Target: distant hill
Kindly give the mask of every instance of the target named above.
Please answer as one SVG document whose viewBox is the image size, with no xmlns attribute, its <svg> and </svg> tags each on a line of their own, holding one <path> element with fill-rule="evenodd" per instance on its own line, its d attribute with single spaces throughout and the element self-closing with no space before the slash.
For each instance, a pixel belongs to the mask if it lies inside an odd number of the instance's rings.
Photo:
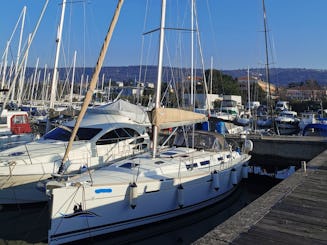
<svg viewBox="0 0 327 245">
<path fill-rule="evenodd" d="M 299 68 L 272 68 L 270 71 L 270 82 L 278 86 L 285 86 L 292 82 L 303 82 L 307 80 L 315 80 L 320 84 L 327 87 L 327 70 L 323 70 Z M 118 67 L 103 67 L 100 73 L 100 81 L 102 78 L 102 74 L 105 74 L 105 81 L 109 81 L 110 77 L 113 81 L 122 81 L 126 82 L 129 81 L 133 82 L 139 80 L 140 66 L 120 66 Z M 168 81 L 173 78 L 178 81 L 190 75 L 190 68 L 177 68 L 163 67 L 163 80 Z M 152 82 L 156 82 L 157 72 L 157 66 L 145 66 L 141 68 L 141 75 L 142 73 L 141 81 Z M 94 68 L 76 68 L 75 73 L 75 81 L 80 81 L 83 73 L 84 75 L 84 82 L 86 79 L 87 74 L 90 82 Z M 247 69 L 238 69 L 236 70 L 223 70 L 222 72 L 235 78 L 247 75 Z M 250 70 L 251 74 L 260 74 L 265 81 L 265 69 L 261 68 L 251 68 Z M 67 73 L 73 73 L 66 68 L 60 68 L 60 80 L 67 80 Z M 27 77 L 31 76 L 34 72 L 34 68 L 27 68 Z M 195 73 L 196 76 L 201 76 L 202 70 L 198 69 Z M 43 77 L 43 72 L 41 68 L 41 77 Z"/>
<path fill-rule="evenodd" d="M 278 86 L 285 86 L 292 82 L 303 82 L 307 80 L 316 80 L 320 85 L 327 86 L 327 70 L 310 69 L 298 68 L 273 68 L 269 70 L 271 83 L 272 83 Z M 225 70 L 222 72 L 234 77 L 238 77 L 242 76 L 247 75 L 247 69 L 241 70 Z M 249 70 L 252 73 L 258 74 L 262 74 L 263 80 L 266 80 L 265 75 L 265 69 L 261 68 L 254 68 Z"/>
</svg>

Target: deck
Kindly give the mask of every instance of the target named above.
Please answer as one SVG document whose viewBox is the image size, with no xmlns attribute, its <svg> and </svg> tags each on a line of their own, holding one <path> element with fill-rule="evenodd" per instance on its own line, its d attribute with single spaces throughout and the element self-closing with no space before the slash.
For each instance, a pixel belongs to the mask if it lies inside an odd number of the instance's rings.
<svg viewBox="0 0 327 245">
<path fill-rule="evenodd" d="M 306 172 L 304 168 L 299 170 L 243 209 L 200 239 L 192 243 L 197 245 L 208 244 L 295 244 L 327 244 L 327 149 L 307 164 Z"/>
</svg>

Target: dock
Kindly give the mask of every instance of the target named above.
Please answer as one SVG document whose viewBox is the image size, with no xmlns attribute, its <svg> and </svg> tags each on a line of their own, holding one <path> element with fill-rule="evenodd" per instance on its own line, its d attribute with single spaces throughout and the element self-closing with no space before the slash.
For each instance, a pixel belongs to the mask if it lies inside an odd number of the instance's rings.
<svg viewBox="0 0 327 245">
<path fill-rule="evenodd" d="M 251 153 L 252 157 L 251 162 L 255 164 L 261 164 L 268 165 L 272 164 L 275 165 L 279 162 L 281 166 L 285 166 L 293 165 L 300 166 L 301 161 L 309 161 L 322 152 L 327 149 L 327 141 L 326 137 L 310 136 L 303 136 L 273 135 L 269 136 L 259 135 L 249 135 L 246 137 L 253 142 L 253 149 Z M 234 143 L 240 145 L 244 142 L 244 137 L 237 135 L 230 135 L 226 134 L 226 140 L 230 143 Z M 270 159 L 271 161 L 266 160 Z"/>
<path fill-rule="evenodd" d="M 232 244 L 311 244 L 327 244 L 327 149 L 307 163 L 300 169 L 244 208 L 201 238 L 193 243 L 194 245 L 223 244 L 221 245 Z"/>
</svg>

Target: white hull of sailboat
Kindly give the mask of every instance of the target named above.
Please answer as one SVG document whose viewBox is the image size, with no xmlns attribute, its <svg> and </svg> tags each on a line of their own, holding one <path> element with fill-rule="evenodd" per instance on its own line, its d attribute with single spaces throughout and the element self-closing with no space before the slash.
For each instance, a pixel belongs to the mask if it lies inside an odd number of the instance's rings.
<svg viewBox="0 0 327 245">
<path fill-rule="evenodd" d="M 81 187 L 63 188 L 53 189 L 53 195 L 56 198 L 52 200 L 51 215 L 51 227 L 49 231 L 48 240 L 49 244 L 59 244 L 71 241 L 83 239 L 139 226 L 167 219 L 191 212 L 205 207 L 226 198 L 232 192 L 242 179 L 244 169 L 249 159 L 249 157 L 221 171 L 217 171 L 219 176 L 214 176 L 213 172 L 196 171 L 188 176 L 180 179 L 174 178 L 163 178 L 162 180 L 154 179 L 150 182 L 137 182 L 137 195 L 130 194 L 133 192 L 128 183 L 114 185 Z M 77 208 L 80 201 L 82 209 Z"/>
<path fill-rule="evenodd" d="M 55 163 L 52 163 L 23 165 L 3 166 L 0 167 L 0 204 L 19 204 L 43 202 L 48 200 L 45 191 L 46 180 L 52 177 L 52 175 L 57 174 L 59 167 L 59 162 Z M 90 169 L 98 168 L 110 164 L 111 161 L 103 163 L 103 159 L 100 157 L 87 158 L 89 168 L 83 168 L 81 163 L 77 161 L 74 163 L 70 163 L 69 167 L 70 171 L 66 176 L 72 176 L 81 173 Z M 123 156 L 112 161 L 119 160 L 126 157 Z M 133 155 L 130 154 L 126 156 Z"/>
</svg>

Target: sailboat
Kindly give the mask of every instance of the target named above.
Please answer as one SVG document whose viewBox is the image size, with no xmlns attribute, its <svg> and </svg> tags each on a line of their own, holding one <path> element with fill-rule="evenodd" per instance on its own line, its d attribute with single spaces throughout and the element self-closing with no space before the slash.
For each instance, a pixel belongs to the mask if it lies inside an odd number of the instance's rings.
<svg viewBox="0 0 327 245">
<path fill-rule="evenodd" d="M 260 128 L 265 128 L 263 129 L 271 128 L 273 125 L 272 110 L 271 97 L 270 82 L 269 65 L 268 44 L 267 30 L 266 11 L 265 4 L 264 0 L 262 0 L 263 11 L 264 23 L 265 46 L 266 60 L 265 68 L 266 72 L 267 88 L 267 111 L 265 112 L 261 115 L 257 114 L 256 125 Z"/>
<path fill-rule="evenodd" d="M 247 111 L 242 111 L 237 118 L 236 117 L 234 123 L 238 125 L 244 126 L 248 126 L 253 123 L 253 118 L 251 112 L 250 103 L 251 105 L 250 88 L 250 71 L 248 67 L 247 74 L 247 84 L 248 100 L 247 104 L 248 106 Z"/>
<path fill-rule="evenodd" d="M 161 83 L 164 37 L 166 1 L 162 0 L 160 35 L 156 97 L 155 107 L 152 118 L 153 130 L 153 150 L 112 164 L 72 178 L 63 182 L 57 181 L 49 182 L 47 186 L 47 192 L 50 197 L 50 227 L 48 233 L 48 244 L 60 244 L 127 229 L 171 218 L 204 208 L 225 198 L 234 191 L 242 179 L 247 176 L 250 157 L 249 153 L 251 142 L 249 141 L 244 144 L 246 153 L 230 149 L 222 135 L 212 132 L 202 132 L 194 138 L 192 127 L 189 133 L 177 130 L 174 146 L 158 147 L 158 133 L 160 129 L 169 128 L 177 129 L 181 126 L 190 125 L 208 120 L 205 115 L 175 108 L 160 108 Z M 190 145 L 190 137 L 194 142 Z"/>
</svg>

